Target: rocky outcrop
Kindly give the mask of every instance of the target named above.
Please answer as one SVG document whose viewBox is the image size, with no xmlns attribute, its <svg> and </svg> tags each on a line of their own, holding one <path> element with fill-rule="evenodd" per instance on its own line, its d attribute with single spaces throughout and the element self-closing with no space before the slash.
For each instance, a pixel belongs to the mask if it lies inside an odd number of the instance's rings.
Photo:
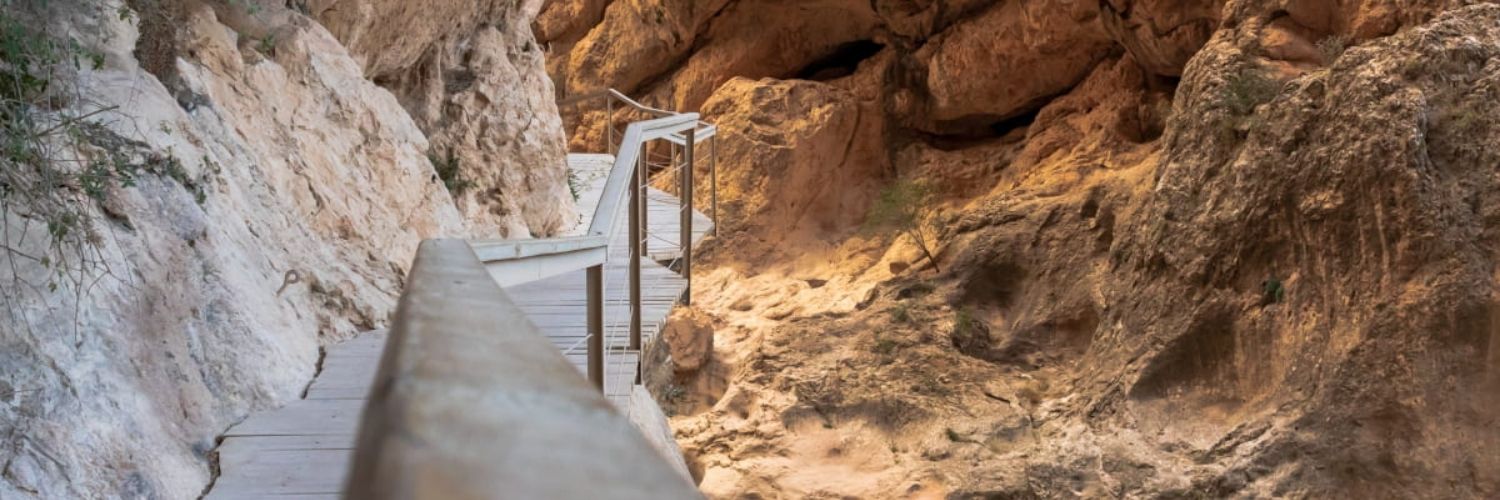
<svg viewBox="0 0 1500 500">
<path fill-rule="evenodd" d="M 507 237 L 554 235 L 577 221 L 571 217 L 573 201 L 566 186 L 566 144 L 554 102 L 551 80 L 545 76 L 544 57 L 530 30 L 541 6 L 539 1 L 507 0 L 419 3 L 396 0 L 308 0 L 304 9 L 339 38 L 362 64 L 367 77 L 396 94 L 431 141 L 430 153 L 436 163 L 456 162 L 457 174 L 451 182 L 461 209 L 481 234 Z"/>
<path fill-rule="evenodd" d="M 703 313 L 691 308 L 681 308 L 672 313 L 662 331 L 661 338 L 667 348 L 675 374 L 680 377 L 690 376 L 706 366 L 712 356 L 714 331 L 712 318 Z"/>
<path fill-rule="evenodd" d="M 533 58 L 520 40 L 493 27 L 473 39 L 467 66 L 481 69 L 468 90 L 439 93 L 438 113 L 413 119 L 411 102 L 365 77 L 414 68 L 428 48 L 405 47 L 422 34 L 395 29 L 423 16 L 400 16 L 400 23 L 366 19 L 352 53 L 319 23 L 276 2 L 105 2 L 47 2 L 42 12 L 6 7 L 5 17 L 18 16 L 51 34 L 72 34 L 85 57 L 64 69 L 52 87 L 68 91 L 40 116 L 83 118 L 52 146 L 59 156 L 79 159 L 58 184 L 44 187 L 80 204 L 79 239 L 60 238 L 60 220 L 5 185 L 0 305 L 0 498 L 194 498 L 211 482 L 215 437 L 249 412 L 297 397 L 318 367 L 320 346 L 384 325 L 396 302 L 407 267 L 420 239 L 493 233 L 495 224 L 546 232 L 560 182 L 520 169 L 513 216 L 474 214 L 471 227 L 427 157 L 433 148 L 422 129 L 435 125 L 442 140 L 497 159 L 484 169 L 536 164 L 520 156 L 539 149 L 562 149 L 556 117 L 538 118 L 527 133 L 503 134 L 524 129 L 524 105 L 550 96 L 539 62 L 515 65 L 508 57 Z M 7 155 L 4 168 L 21 168 L 16 157 Z M 468 106 L 491 96 L 496 106 Z"/>
<path fill-rule="evenodd" d="M 1099 60 L 1108 54 L 1112 45 L 1098 20 L 1098 6 L 1091 2 L 1024 1 L 999 3 L 934 36 L 912 54 L 922 78 L 911 91 L 920 105 L 907 109 L 898 107 L 898 112 L 924 117 L 912 124 L 916 128 L 935 133 L 954 133 L 982 128 L 1037 109 L 1048 99 L 1066 91 L 1082 80 Z"/>
<path fill-rule="evenodd" d="M 718 156 L 722 164 L 736 167 L 722 169 L 719 182 L 724 231 L 732 234 L 724 244 L 728 247 L 763 248 L 777 255 L 795 254 L 799 243 L 820 240 L 854 226 L 875 191 L 874 181 L 887 165 L 883 150 L 883 120 L 880 112 L 852 91 L 819 82 L 736 79 L 725 84 L 704 107 L 705 113 L 716 117 L 720 133 Z M 708 196 L 706 184 L 696 196 Z"/>
<path fill-rule="evenodd" d="M 1180 2 L 882 2 L 841 6 L 845 16 L 828 22 L 832 39 L 871 43 L 861 50 L 803 57 L 802 64 L 737 66 L 710 48 L 736 46 L 735 25 L 775 26 L 793 21 L 735 16 L 760 2 L 732 2 L 671 56 L 682 61 L 628 84 L 655 103 L 698 110 L 720 126 L 721 234 L 705 243 L 693 300 L 717 318 L 715 357 L 731 373 L 727 386 L 672 420 L 702 489 L 711 497 L 776 496 L 1066 497 L 1070 496 L 1429 497 L 1488 498 L 1500 488 L 1499 442 L 1485 431 L 1500 409 L 1496 388 L 1494 228 L 1493 115 L 1478 102 L 1493 93 L 1498 7 L 1453 1 L 1319 3 L 1271 0 Z M 871 201 L 893 179 L 921 181 L 937 193 L 926 215 L 941 266 L 925 267 L 910 238 L 856 231 Z M 594 137 L 594 118 L 580 114 L 574 137 Z M 607 15 L 594 32 L 613 30 Z"/>
<path fill-rule="evenodd" d="M 1225 2 L 1221 0 L 1196 0 L 1188 2 L 1153 0 L 1108 0 L 1100 4 L 1102 23 L 1114 40 L 1127 50 L 1141 66 L 1158 75 L 1174 77 L 1181 76 L 1183 68 L 1191 57 L 1205 44 L 1216 28 Z"/>
<path fill-rule="evenodd" d="M 1105 349 L 1141 352 L 1146 341 L 1164 345 L 1150 356 L 1126 395 L 1140 426 L 1192 437 L 1161 409 L 1213 407 L 1225 417 L 1220 428 L 1199 427 L 1201 443 L 1222 438 L 1236 425 L 1269 425 L 1264 435 L 1247 440 L 1227 469 L 1244 475 L 1245 488 L 1328 494 L 1423 496 L 1447 487 L 1441 478 L 1465 477 L 1455 496 L 1489 496 L 1497 486 L 1493 439 L 1473 439 L 1496 413 L 1493 373 L 1494 243 L 1496 198 L 1500 192 L 1489 170 L 1496 158 L 1479 145 L 1494 139 L 1498 115 L 1474 106 L 1472 98 L 1492 94 L 1500 69 L 1481 63 L 1500 55 L 1500 40 L 1490 27 L 1500 20 L 1500 8 L 1488 6 L 1450 12 L 1431 24 L 1348 50 L 1323 67 L 1282 82 L 1267 68 L 1287 68 L 1279 53 L 1247 43 L 1279 29 L 1277 16 L 1246 16 L 1236 29 L 1223 31 L 1190 66 L 1179 93 L 1179 112 L 1200 117 L 1202 126 L 1169 126 L 1154 192 L 1127 230 L 1114 261 L 1144 277 L 1116 295 L 1122 330 L 1144 332 Z M 1276 89 L 1263 105 L 1240 109 L 1226 105 L 1257 84 Z M 1153 310 L 1182 312 L 1148 322 Z M 1245 472 L 1253 468 L 1279 470 L 1280 474 Z M 1424 369 L 1401 369 L 1414 358 Z M 1191 299 L 1172 290 L 1195 289 Z"/>
</svg>

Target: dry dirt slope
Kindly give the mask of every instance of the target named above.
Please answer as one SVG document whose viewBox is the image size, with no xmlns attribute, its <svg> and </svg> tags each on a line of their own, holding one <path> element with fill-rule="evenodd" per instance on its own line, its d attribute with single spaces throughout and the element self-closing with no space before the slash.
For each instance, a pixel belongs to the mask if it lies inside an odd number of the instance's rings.
<svg viewBox="0 0 1500 500">
<path fill-rule="evenodd" d="M 1488 498 L 1500 493 L 1495 331 L 1496 142 L 1500 117 L 1489 107 L 1500 72 L 1500 8 L 1466 2 L 906 2 L 778 4 L 746 0 L 715 3 L 707 12 L 668 1 L 583 4 L 600 24 L 555 31 L 549 64 L 563 91 L 609 84 L 703 113 L 724 128 L 725 235 L 708 244 L 695 300 L 717 320 L 716 357 L 697 372 L 666 381 L 661 391 L 705 492 L 717 497 L 1172 497 L 1229 496 Z M 921 262 L 909 241 L 857 230 L 874 193 L 897 177 L 928 182 L 943 194 L 931 218 L 941 239 L 939 271 Z M 590 66 L 603 50 L 613 57 L 661 53 L 658 66 Z M 794 43 L 744 34 L 800 31 L 820 18 L 829 25 Z M 580 114 L 573 140 L 592 140 L 597 120 Z M 864 40 L 862 53 L 840 52 Z"/>
</svg>

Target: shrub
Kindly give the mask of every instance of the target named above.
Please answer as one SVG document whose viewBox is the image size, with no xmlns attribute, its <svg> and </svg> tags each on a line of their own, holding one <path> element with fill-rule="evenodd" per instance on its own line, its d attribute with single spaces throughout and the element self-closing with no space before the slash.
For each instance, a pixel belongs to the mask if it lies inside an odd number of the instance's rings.
<svg viewBox="0 0 1500 500">
<path fill-rule="evenodd" d="M 194 179 L 172 151 L 153 151 L 149 144 L 124 137 L 98 123 L 117 109 L 91 101 L 79 88 L 79 78 L 88 70 L 102 68 L 105 55 L 88 49 L 76 40 L 46 30 L 46 23 L 35 22 L 49 6 L 47 1 L 0 0 L 0 221 L 6 225 L 5 237 L 0 237 L 0 255 L 11 268 L 12 282 L 0 287 L 0 296 L 7 299 L 29 291 L 55 292 L 67 284 L 75 306 L 97 281 L 111 274 L 102 248 L 109 226 L 98 224 L 100 214 L 130 228 L 123 215 L 103 210 L 115 189 L 133 187 L 144 175 L 173 180 L 188 190 L 201 205 L 208 195 L 200 179 Z M 131 10 L 121 6 L 117 12 L 97 12 L 101 15 L 131 16 Z M 28 267 L 45 269 L 40 275 L 19 271 Z M 80 2 L 84 5 L 103 10 L 103 3 Z M 33 239 L 30 235 L 45 233 L 46 240 Z"/>
<path fill-rule="evenodd" d="M 274 34 L 271 34 L 259 39 L 257 46 L 258 51 L 267 56 L 274 56 L 276 45 L 276 38 Z"/>
<path fill-rule="evenodd" d="M 580 199 L 581 193 L 581 184 L 576 171 L 570 169 L 568 170 L 567 179 L 568 187 L 571 195 L 576 204 Z"/>
<path fill-rule="evenodd" d="M 450 193 L 456 197 L 461 195 L 473 186 L 472 182 L 463 176 L 459 160 L 450 148 L 445 154 L 440 156 L 436 153 L 429 153 L 428 158 L 439 178 Z"/>
<path fill-rule="evenodd" d="M 1251 69 L 1244 69 L 1230 77 L 1223 88 L 1221 98 L 1223 103 L 1234 116 L 1247 116 L 1252 115 L 1257 107 L 1272 100 L 1279 92 L 1280 88 L 1276 81 L 1267 78 L 1258 71 Z"/>
<path fill-rule="evenodd" d="M 1273 275 L 1267 278 L 1262 285 L 1262 304 L 1278 304 L 1283 302 L 1285 295 L 1285 288 L 1283 282 Z"/>
<path fill-rule="evenodd" d="M 20 18 L 25 5 L 0 0 L 0 219 L 10 225 L 12 216 L 18 220 L 20 241 L 0 240 L 7 262 L 14 268 L 20 260 L 34 263 L 50 270 L 44 283 L 25 282 L 17 276 L 17 283 L 56 291 L 60 280 L 72 281 L 79 288 L 103 266 L 97 247 L 104 240 L 92 224 L 97 202 L 103 199 L 112 183 L 132 182 L 137 168 L 110 155 L 106 159 L 91 161 L 76 154 L 90 145 L 86 119 L 113 109 L 80 102 L 74 89 L 77 72 L 88 66 L 96 69 L 103 64 L 103 55 L 86 50 L 73 39 L 55 36 Z M 32 223 L 44 226 L 49 239 L 42 254 L 20 248 Z"/>
<path fill-rule="evenodd" d="M 967 308 L 961 308 L 956 312 L 951 335 L 951 341 L 954 347 L 963 354 L 987 360 L 990 356 L 990 342 L 988 325 L 978 318 Z"/>
<path fill-rule="evenodd" d="M 916 181 L 901 179 L 883 189 L 866 219 L 864 227 L 868 230 L 889 228 L 909 237 L 913 240 L 935 271 L 941 272 L 929 241 L 927 222 L 933 196 L 932 192 L 926 184 Z"/>
<path fill-rule="evenodd" d="M 900 323 L 909 323 L 912 319 L 910 314 L 909 307 L 905 304 L 899 304 L 888 310 L 893 320 Z"/>
<path fill-rule="evenodd" d="M 1342 35 L 1333 35 L 1324 38 L 1318 42 L 1317 46 L 1322 56 L 1324 63 L 1331 66 L 1346 50 L 1350 41 L 1349 37 Z"/>
</svg>

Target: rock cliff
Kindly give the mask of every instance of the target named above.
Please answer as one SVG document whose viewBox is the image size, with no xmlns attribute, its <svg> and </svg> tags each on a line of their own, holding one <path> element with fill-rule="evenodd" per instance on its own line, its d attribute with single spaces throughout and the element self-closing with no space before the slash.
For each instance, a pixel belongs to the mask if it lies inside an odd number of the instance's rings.
<svg viewBox="0 0 1500 500">
<path fill-rule="evenodd" d="M 408 264 L 420 239 L 441 236 L 549 234 L 571 223 L 562 159 L 564 138 L 529 25 L 537 7 L 518 2 L 438 2 L 452 10 L 412 12 L 408 2 L 351 1 L 321 2 L 153 0 L 14 2 L 3 5 L 5 152 L 0 194 L 4 258 L 0 278 L 0 498 L 195 498 L 212 479 L 215 436 L 253 410 L 296 398 L 318 368 L 320 346 L 382 326 L 396 302 Z"/>
<path fill-rule="evenodd" d="M 704 245 L 694 303 L 715 319 L 714 380 L 660 388 L 700 487 L 712 497 L 1009 498 L 1094 496 L 1493 497 L 1500 485 L 1493 423 L 1497 414 L 1494 242 L 1494 112 L 1479 103 L 1492 98 L 1500 7 L 1464 1 L 909 1 L 548 2 L 537 24 L 560 96 L 609 85 L 645 97 L 648 104 L 700 111 L 721 128 L 722 235 Z M 871 229 L 865 216 L 902 183 L 921 183 L 933 192 L 923 207 L 924 228 L 937 244 L 937 262 L 926 262 L 910 238 Z M 605 120 L 600 110 L 562 108 L 575 145 L 596 144 Z"/>
</svg>

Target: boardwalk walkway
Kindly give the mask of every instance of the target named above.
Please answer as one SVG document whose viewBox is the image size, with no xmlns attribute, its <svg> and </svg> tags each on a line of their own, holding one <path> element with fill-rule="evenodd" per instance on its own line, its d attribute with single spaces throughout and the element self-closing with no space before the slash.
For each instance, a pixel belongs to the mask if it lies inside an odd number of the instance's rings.
<svg viewBox="0 0 1500 500">
<path fill-rule="evenodd" d="M 373 331 L 329 348 L 321 371 L 303 398 L 276 410 L 255 414 L 228 430 L 218 449 L 220 474 L 206 499 L 287 498 L 338 498 L 347 476 L 362 408 L 379 364 L 386 337 L 384 331 Z M 655 405 L 642 401 L 650 396 L 633 383 L 639 354 L 627 351 L 629 314 L 627 282 L 628 258 L 625 230 L 611 237 L 610 258 L 605 267 L 605 321 L 607 357 L 605 395 L 644 430 L 653 441 L 661 443 L 664 423 Z M 506 292 L 581 372 L 585 372 L 585 276 L 582 270 L 507 288 Z M 645 340 L 656 336 L 687 282 L 665 266 L 645 258 L 642 263 L 643 286 L 642 334 Z M 652 188 L 648 196 L 649 257 L 669 260 L 675 256 L 680 225 L 678 199 Z M 570 155 L 569 162 L 579 183 L 579 213 L 592 215 L 614 158 L 606 155 Z M 693 212 L 693 236 L 696 241 L 711 229 L 709 218 Z M 680 456 L 668 457 L 686 475 Z M 587 227 L 590 221 L 585 218 L 579 226 Z"/>
</svg>

